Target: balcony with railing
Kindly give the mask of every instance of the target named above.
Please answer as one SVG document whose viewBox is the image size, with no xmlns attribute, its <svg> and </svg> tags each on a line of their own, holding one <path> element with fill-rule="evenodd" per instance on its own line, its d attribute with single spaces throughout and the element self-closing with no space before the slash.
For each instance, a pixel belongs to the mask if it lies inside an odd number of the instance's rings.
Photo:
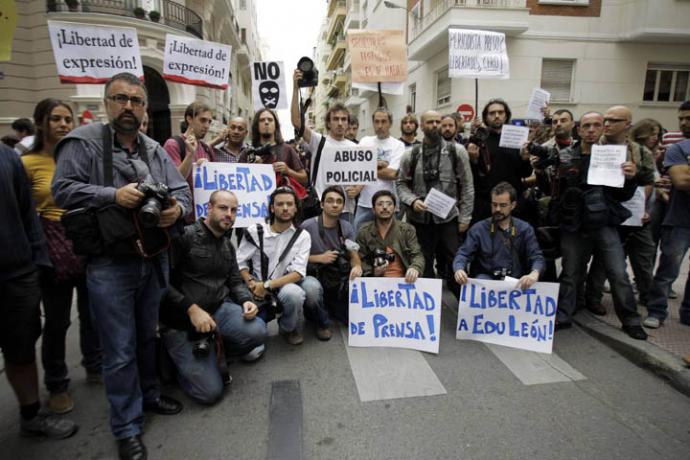
<svg viewBox="0 0 690 460">
<path fill-rule="evenodd" d="M 360 16 L 360 5 L 358 1 L 350 1 L 349 4 L 344 22 L 344 30 L 354 29 L 358 29 L 360 24 L 359 18 Z"/>
<path fill-rule="evenodd" d="M 329 6 L 334 4 L 335 8 L 329 8 L 328 23 L 326 30 L 327 30 L 327 42 L 332 43 L 335 38 L 343 29 L 343 25 L 346 15 L 346 2 L 342 0 L 338 0 L 336 1 L 332 0 Z"/>
<path fill-rule="evenodd" d="M 410 13 L 408 21 L 408 59 L 413 60 L 425 60 L 436 54 L 447 47 L 448 40 L 447 31 L 449 27 L 488 30 L 505 33 L 509 35 L 518 35 L 526 31 L 529 25 L 529 9 L 526 4 L 526 0 L 440 0 L 428 11 L 423 11 L 421 16 Z"/>
<path fill-rule="evenodd" d="M 345 36 L 341 34 L 337 36 L 335 45 L 332 50 L 326 65 L 326 70 L 333 71 L 341 67 L 343 63 L 346 50 L 346 45 Z"/>
<path fill-rule="evenodd" d="M 160 23 L 175 29 L 187 32 L 199 38 L 203 38 L 203 22 L 201 17 L 190 9 L 171 0 L 158 0 L 162 10 L 159 13 L 158 20 L 154 20 L 156 15 L 149 14 L 148 20 L 146 15 L 140 17 L 135 14 L 135 9 L 140 4 L 134 0 L 79 0 L 77 6 L 70 6 L 63 0 L 46 0 L 47 13 L 64 12 L 73 12 L 106 14 L 140 19 Z"/>
</svg>

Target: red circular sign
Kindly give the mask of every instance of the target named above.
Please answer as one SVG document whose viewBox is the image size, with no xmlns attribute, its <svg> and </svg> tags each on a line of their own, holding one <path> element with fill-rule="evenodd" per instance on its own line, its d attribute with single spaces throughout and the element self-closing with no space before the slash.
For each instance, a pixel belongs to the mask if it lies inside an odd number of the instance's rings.
<svg viewBox="0 0 690 460">
<path fill-rule="evenodd" d="M 469 104 L 462 104 L 458 106 L 456 111 L 462 115 L 464 122 L 468 122 L 472 121 L 475 117 L 475 111 L 473 107 Z"/>
</svg>

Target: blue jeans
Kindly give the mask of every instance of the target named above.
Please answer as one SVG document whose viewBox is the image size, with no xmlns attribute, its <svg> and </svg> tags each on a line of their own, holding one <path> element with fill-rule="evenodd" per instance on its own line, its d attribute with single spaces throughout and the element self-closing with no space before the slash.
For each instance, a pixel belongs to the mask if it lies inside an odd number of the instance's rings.
<svg viewBox="0 0 690 460">
<path fill-rule="evenodd" d="M 362 225 L 366 223 L 374 220 L 374 216 L 373 209 L 365 207 L 358 205 L 356 211 L 353 225 L 355 229 L 356 233 L 358 233 Z"/>
<path fill-rule="evenodd" d="M 305 293 L 304 310 L 305 317 L 316 322 L 318 327 L 325 328 L 330 326 L 330 321 L 329 314 L 325 306 L 323 289 L 318 279 L 312 276 L 307 276 L 297 284 L 299 285 Z"/>
<path fill-rule="evenodd" d="M 97 257 L 90 260 L 87 269 L 87 284 L 93 321 L 98 330 L 103 352 L 103 374 L 106 393 L 110 406 L 110 418 L 111 430 L 117 439 L 130 437 L 141 433 L 143 421 L 143 403 L 156 401 L 161 397 L 156 378 L 156 331 L 160 303 L 168 285 L 168 254 L 162 254 L 151 261 L 138 258 L 126 259 L 115 259 L 108 257 Z M 164 280 L 162 286 L 154 264 L 159 264 Z"/>
<path fill-rule="evenodd" d="M 647 308 L 649 316 L 655 317 L 663 321 L 668 316 L 668 294 L 674 281 L 678 277 L 681 265 L 690 245 L 690 228 L 684 227 L 663 227 L 661 235 L 661 253 L 657 270 L 648 297 Z M 681 322 L 690 324 L 690 274 L 686 281 L 684 294 L 680 309 Z"/>
<path fill-rule="evenodd" d="M 562 270 L 560 282 L 559 299 L 557 314 L 557 320 L 562 323 L 569 323 L 576 308 L 577 289 L 585 279 L 587 270 L 586 266 L 594 251 L 601 257 L 606 275 L 610 283 L 614 306 L 619 319 L 624 326 L 640 325 L 640 317 L 637 311 L 633 290 L 626 269 L 626 258 L 620 237 L 615 227 L 607 226 L 597 230 L 591 231 L 570 232 L 563 230 L 561 234 Z"/>
<path fill-rule="evenodd" d="M 291 332 L 297 329 L 300 325 L 300 317 L 302 316 L 304 304 L 306 299 L 306 292 L 300 287 L 301 281 L 296 284 L 290 283 L 281 287 L 276 296 L 282 307 L 283 311 L 278 321 L 280 329 L 285 332 Z"/>
<path fill-rule="evenodd" d="M 213 404 L 221 397 L 224 384 L 217 363 L 216 349 L 214 345 L 210 346 L 211 352 L 207 357 L 199 358 L 193 355 L 193 344 L 188 337 L 188 332 L 174 329 L 169 329 L 163 336 L 164 343 L 178 371 L 178 380 L 183 391 L 190 397 L 203 404 Z M 217 326 L 216 332 L 220 334 L 224 340 L 226 354 L 243 355 L 265 342 L 266 335 L 266 326 L 263 320 L 258 317 L 251 320 L 245 320 L 242 316 L 242 307 L 227 300 L 213 315 L 214 320 Z"/>
</svg>

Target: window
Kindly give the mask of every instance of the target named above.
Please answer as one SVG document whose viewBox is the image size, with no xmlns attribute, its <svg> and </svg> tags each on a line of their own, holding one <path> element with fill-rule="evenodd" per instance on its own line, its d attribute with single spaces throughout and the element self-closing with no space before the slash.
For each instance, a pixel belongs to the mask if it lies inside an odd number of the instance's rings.
<svg viewBox="0 0 690 460">
<path fill-rule="evenodd" d="M 241 28 L 241 42 L 246 45 L 246 28 Z"/>
<path fill-rule="evenodd" d="M 240 10 L 246 10 L 247 5 L 246 4 L 246 0 L 240 0 L 239 5 Z"/>
<path fill-rule="evenodd" d="M 441 106 L 450 103 L 451 99 L 451 81 L 448 75 L 448 66 L 436 72 L 436 107 Z"/>
<path fill-rule="evenodd" d="M 416 83 L 409 86 L 409 105 L 413 114 L 416 110 Z"/>
<path fill-rule="evenodd" d="M 643 96 L 643 101 L 664 102 L 681 102 L 690 99 L 690 87 L 689 83 L 690 75 L 690 65 L 679 65 L 649 64 L 646 74 Z"/>
<path fill-rule="evenodd" d="M 571 102 L 571 90 L 574 65 L 575 61 L 569 60 L 543 59 L 542 63 L 541 88 L 547 91 L 551 94 L 551 101 Z"/>
</svg>

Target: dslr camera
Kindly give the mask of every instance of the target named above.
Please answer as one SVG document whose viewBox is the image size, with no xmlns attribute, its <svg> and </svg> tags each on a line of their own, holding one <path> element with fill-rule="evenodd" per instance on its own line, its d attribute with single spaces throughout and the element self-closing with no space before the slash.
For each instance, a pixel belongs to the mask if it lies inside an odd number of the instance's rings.
<svg viewBox="0 0 690 460">
<path fill-rule="evenodd" d="M 556 166 L 558 163 L 558 153 L 556 150 L 549 147 L 544 147 L 536 143 L 530 143 L 528 147 L 528 151 L 531 156 L 536 156 L 540 159 L 533 165 L 537 169 L 545 169 L 550 166 Z"/>
<path fill-rule="evenodd" d="M 489 136 L 489 132 L 486 127 L 480 126 L 470 135 L 469 139 L 469 143 L 472 143 L 478 146 L 484 146 Z"/>
<path fill-rule="evenodd" d="M 269 156 L 272 152 L 272 144 L 265 144 L 259 147 L 252 147 L 247 150 L 247 163 L 256 163 L 258 157 Z"/>
<path fill-rule="evenodd" d="M 142 204 L 137 213 L 137 217 L 142 226 L 149 228 L 157 226 L 160 220 L 161 211 L 170 207 L 171 196 L 169 187 L 162 183 L 156 183 L 149 174 L 146 179 L 138 184 L 137 190 L 144 194 Z"/>
<path fill-rule="evenodd" d="M 378 248 L 374 250 L 373 259 L 373 263 L 375 267 L 382 266 L 387 262 L 391 262 L 395 260 L 395 254 L 390 253 Z"/>
<path fill-rule="evenodd" d="M 188 335 L 189 340 L 192 342 L 192 353 L 195 358 L 200 359 L 208 357 L 211 351 L 211 347 L 212 347 L 215 341 L 215 335 L 213 332 L 207 333 L 202 334 L 195 331 L 190 331 Z"/>
<path fill-rule="evenodd" d="M 494 280 L 502 280 L 507 276 L 511 276 L 512 274 L 512 270 L 504 267 L 499 269 L 494 269 L 491 275 Z"/>
</svg>

